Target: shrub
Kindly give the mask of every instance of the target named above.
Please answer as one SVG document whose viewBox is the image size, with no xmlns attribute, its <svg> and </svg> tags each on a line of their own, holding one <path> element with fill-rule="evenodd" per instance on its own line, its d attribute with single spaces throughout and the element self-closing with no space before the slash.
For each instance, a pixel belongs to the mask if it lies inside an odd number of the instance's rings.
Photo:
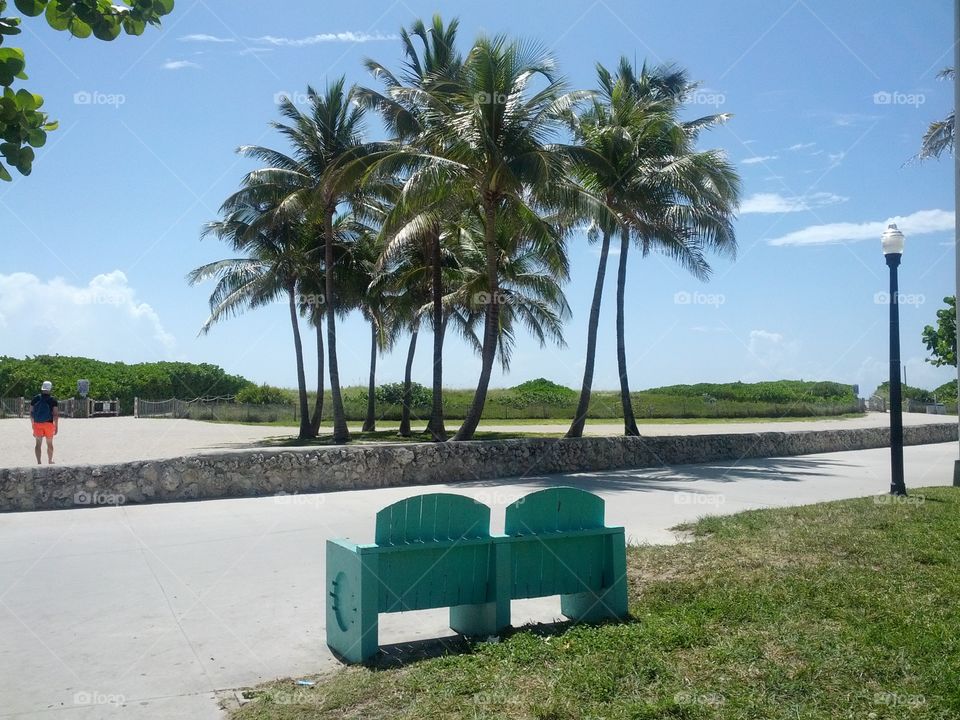
<svg viewBox="0 0 960 720">
<path fill-rule="evenodd" d="M 577 395 L 576 391 L 543 378 L 539 378 L 516 385 L 503 395 L 503 403 L 513 407 L 525 407 L 533 405 L 561 406 L 568 405 L 576 401 Z"/>
<path fill-rule="evenodd" d="M 258 385 L 252 384 L 243 388 L 236 393 L 235 398 L 236 402 L 240 403 L 260 405 L 281 404 L 291 404 L 294 400 L 294 396 L 290 391 L 266 384 Z"/>
<path fill-rule="evenodd" d="M 376 390 L 376 399 L 378 403 L 390 405 L 403 405 L 404 385 L 401 381 L 397 383 L 389 383 L 378 386 Z M 432 390 L 414 381 L 411 385 L 411 407 L 426 407 L 431 405 L 432 399 Z M 366 400 L 366 392 L 363 399 Z"/>
</svg>

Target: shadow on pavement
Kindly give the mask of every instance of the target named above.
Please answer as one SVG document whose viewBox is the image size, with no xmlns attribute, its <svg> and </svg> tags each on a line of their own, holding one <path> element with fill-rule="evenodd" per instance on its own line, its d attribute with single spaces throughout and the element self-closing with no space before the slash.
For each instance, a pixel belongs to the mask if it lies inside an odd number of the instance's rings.
<svg viewBox="0 0 960 720">
<path fill-rule="evenodd" d="M 761 480 L 775 482 L 801 482 L 807 479 L 838 474 L 845 469 L 859 469 L 859 466 L 847 462 L 825 459 L 821 457 L 752 458 L 737 462 L 726 462 L 590 472 L 470 481 L 457 483 L 460 487 L 493 487 L 506 484 L 518 484 L 547 487 L 569 485 L 593 492 L 679 491 L 684 492 L 698 492 L 682 484 L 703 481 L 729 483 L 750 480 Z"/>
</svg>

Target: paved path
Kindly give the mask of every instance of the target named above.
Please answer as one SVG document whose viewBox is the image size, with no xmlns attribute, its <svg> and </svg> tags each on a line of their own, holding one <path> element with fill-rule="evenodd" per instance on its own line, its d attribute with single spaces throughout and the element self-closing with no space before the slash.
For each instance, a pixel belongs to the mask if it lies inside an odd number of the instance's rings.
<svg viewBox="0 0 960 720">
<path fill-rule="evenodd" d="M 566 483 L 599 493 L 607 499 L 607 522 L 625 525 L 632 542 L 674 542 L 670 527 L 708 513 L 730 513 L 752 508 L 781 506 L 882 493 L 888 488 L 888 452 L 882 449 L 785 458 L 572 475 L 439 486 L 359 491 L 277 498 L 244 499 L 0 515 L 0 718 L 199 720 L 219 718 L 214 692 L 281 677 L 308 675 L 335 666 L 324 644 L 324 541 L 332 536 L 371 541 L 376 510 L 410 494 L 451 489 L 493 505 L 494 531 L 502 531 L 503 506 L 533 489 Z M 907 483 L 911 486 L 949 484 L 958 450 L 954 443 L 906 448 Z M 445 610 L 381 616 L 382 644 L 447 635 Z M 514 621 L 554 619 L 559 613 L 558 599 L 514 603 Z"/>
<path fill-rule="evenodd" d="M 61 464 L 92 464 L 175 457 L 256 446 L 266 439 L 292 436 L 297 431 L 285 427 L 223 424 L 186 420 L 120 418 L 64 419 L 55 442 L 56 451 L 55 460 Z M 886 426 L 890 420 L 886 414 L 871 413 L 861 418 L 831 419 L 803 422 L 683 424 L 671 423 L 640 425 L 641 432 L 649 436 L 808 430 Z M 0 424 L 0 468 L 35 465 L 29 420 L 24 419 L 1 419 Z M 506 432 L 564 433 L 566 424 L 529 425 L 485 424 L 482 429 Z M 592 435 L 622 435 L 622 424 L 586 425 L 586 433 Z M 949 422 L 952 418 L 922 414 L 904 414 L 905 424 Z M 397 427 L 383 422 L 383 428 Z"/>
</svg>

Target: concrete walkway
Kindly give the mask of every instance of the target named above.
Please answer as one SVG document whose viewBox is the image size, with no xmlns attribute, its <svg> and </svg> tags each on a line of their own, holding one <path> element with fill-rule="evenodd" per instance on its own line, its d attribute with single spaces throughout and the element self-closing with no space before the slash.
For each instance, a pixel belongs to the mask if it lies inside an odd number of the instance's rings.
<svg viewBox="0 0 960 720">
<path fill-rule="evenodd" d="M 890 484 L 886 449 L 796 457 L 523 479 L 522 483 L 503 481 L 296 496 L 0 515 L 0 717 L 5 718 L 199 720 L 220 718 L 215 692 L 281 677 L 312 674 L 336 666 L 324 643 L 324 541 L 332 536 L 371 541 L 376 510 L 394 501 L 416 493 L 449 490 L 469 495 L 493 506 L 494 532 L 502 531 L 503 506 L 531 490 L 564 483 L 597 492 L 607 499 L 607 522 L 625 525 L 632 542 L 675 542 L 669 527 L 699 516 L 884 493 Z M 908 486 L 950 484 L 957 444 L 906 447 Z M 381 616 L 381 644 L 449 635 L 445 610 Z M 514 604 L 514 622 L 549 621 L 559 614 L 559 601 L 554 598 Z"/>
<path fill-rule="evenodd" d="M 254 447 L 271 438 L 287 438 L 296 434 L 296 429 L 287 427 L 225 424 L 179 419 L 141 419 L 121 418 L 64 419 L 55 442 L 55 460 L 60 464 L 99 464 L 168 458 Z M 641 433 L 648 436 L 824 430 L 888 426 L 889 416 L 882 413 L 870 413 L 862 417 L 803 421 L 687 424 L 679 423 L 641 424 Z M 28 419 L 0 419 L 0 469 L 35 465 L 30 424 Z M 488 422 L 480 426 L 482 430 L 505 432 L 552 433 L 560 435 L 566 431 L 567 424 L 516 425 Z M 598 436 L 623 434 L 622 423 L 587 424 L 585 434 Z M 904 414 L 904 423 L 908 425 L 957 421 L 955 417 L 920 414 Z M 380 423 L 381 429 L 396 429 L 396 423 Z M 456 423 L 448 422 L 450 430 Z"/>
</svg>

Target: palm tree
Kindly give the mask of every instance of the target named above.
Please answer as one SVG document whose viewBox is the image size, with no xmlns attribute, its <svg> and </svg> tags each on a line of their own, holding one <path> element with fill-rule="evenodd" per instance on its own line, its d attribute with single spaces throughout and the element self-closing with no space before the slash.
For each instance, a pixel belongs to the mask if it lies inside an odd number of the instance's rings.
<svg viewBox="0 0 960 720">
<path fill-rule="evenodd" d="M 267 305 L 286 295 L 294 338 L 297 369 L 300 425 L 299 439 L 314 437 L 310 421 L 298 308 L 298 288 L 303 268 L 310 264 L 309 249 L 301 225 L 277 220 L 274 214 L 277 203 L 266 200 L 265 188 L 248 186 L 228 199 L 221 208 L 226 218 L 206 224 L 201 237 L 212 235 L 229 243 L 234 250 L 247 255 L 208 263 L 188 273 L 188 282 L 192 285 L 214 277 L 217 282 L 209 301 L 211 313 L 200 332 L 207 333 L 215 323 L 242 311 Z"/>
<path fill-rule="evenodd" d="M 358 224 L 359 234 L 349 247 L 349 259 L 341 267 L 338 277 L 344 290 L 343 295 L 345 305 L 359 309 L 365 321 L 369 324 L 371 333 L 370 358 L 366 414 L 362 428 L 363 432 L 373 432 L 376 428 L 376 375 L 377 359 L 380 352 L 387 351 L 393 346 L 399 334 L 399 325 L 397 321 L 395 303 L 386 286 L 379 281 L 377 268 L 382 252 L 378 235 L 372 228 Z"/>
<path fill-rule="evenodd" d="M 616 77 L 602 65 L 597 65 L 599 91 L 581 116 L 570 114 L 568 120 L 581 147 L 573 152 L 575 173 L 586 188 L 603 200 L 605 212 L 593 219 L 587 234 L 591 241 L 601 240 L 600 256 L 588 321 L 588 332 L 583 379 L 577 409 L 566 437 L 582 437 L 591 396 L 602 295 L 612 235 L 622 226 L 631 209 L 644 200 L 635 194 L 646 189 L 637 180 L 638 176 L 654 168 L 649 157 L 651 140 L 673 127 L 675 99 L 687 89 L 685 78 L 672 68 L 659 68 L 649 73 L 644 69 L 647 84 L 659 91 L 641 96 L 634 92 L 636 81 L 633 69 L 626 59 L 622 59 Z M 631 418 L 627 418 L 627 428 L 636 424 Z"/>
<path fill-rule="evenodd" d="M 250 182 L 272 185 L 286 193 L 278 209 L 289 214 L 307 214 L 321 221 L 324 240 L 325 298 L 326 306 L 328 367 L 333 409 L 333 442 L 343 443 L 349 440 L 342 398 L 337 357 L 336 328 L 338 301 L 334 254 L 335 236 L 334 219 L 339 205 L 350 200 L 356 191 L 356 179 L 345 169 L 376 146 L 364 144 L 362 137 L 365 109 L 354 102 L 354 88 L 345 89 L 345 81 L 342 77 L 328 85 L 322 95 L 311 87 L 307 88 L 308 110 L 302 111 L 286 97 L 280 104 L 280 112 L 288 123 L 274 122 L 273 127 L 289 140 L 294 150 L 289 155 L 261 146 L 244 146 L 240 152 L 266 162 L 269 166 L 249 173 Z"/>
<path fill-rule="evenodd" d="M 537 46 L 508 41 L 505 37 L 478 38 L 456 77 L 442 79 L 426 88 L 396 88 L 393 95 L 421 103 L 425 120 L 422 144 L 432 153 L 395 152 L 393 161 L 399 165 L 419 162 L 424 172 L 442 173 L 451 179 L 466 206 L 478 209 L 484 231 L 486 297 L 480 373 L 474 399 L 455 440 L 471 440 L 482 414 L 500 336 L 500 296 L 497 249 L 497 221 L 500 214 L 514 215 L 524 224 L 527 234 L 540 242 L 551 242 L 555 233 L 539 211 L 556 203 L 574 204 L 583 194 L 568 181 L 564 148 L 546 142 L 560 125 L 561 115 L 583 97 L 583 93 L 568 93 L 555 75 L 553 59 Z M 538 78 L 542 87 L 532 88 Z"/>
<path fill-rule="evenodd" d="M 565 345 L 562 329 L 563 322 L 570 317 L 570 308 L 562 289 L 562 283 L 569 278 L 569 267 L 559 223 L 553 223 L 554 239 L 545 243 L 540 233 L 540 221 L 530 224 L 515 216 L 501 213 L 497 221 L 497 267 L 500 307 L 497 352 L 503 371 L 509 369 L 517 334 L 521 328 L 534 337 L 543 348 L 549 341 L 561 347 Z M 484 324 L 486 307 L 485 292 L 487 285 L 485 236 L 484 228 L 478 217 L 465 226 L 459 237 L 461 246 L 458 255 L 462 260 L 458 286 L 446 301 L 465 340 L 479 350 L 483 349 L 475 331 Z"/>
<path fill-rule="evenodd" d="M 384 65 L 370 59 L 365 62 L 367 69 L 387 87 L 385 93 L 363 88 L 358 89 L 358 97 L 369 106 L 378 110 L 399 145 L 412 144 L 421 152 L 431 154 L 439 152 L 441 148 L 431 147 L 429 142 L 442 139 L 442 134 L 426 132 L 430 117 L 424 113 L 425 105 L 417 92 L 434 88 L 437 93 L 443 93 L 442 86 L 458 76 L 462 67 L 462 57 L 456 50 L 457 18 L 446 26 L 438 13 L 429 28 L 420 20 L 400 32 L 405 60 L 403 72 L 398 77 Z M 450 205 L 459 201 L 444 173 L 431 172 L 413 176 L 406 186 L 411 192 L 405 192 L 398 214 L 417 227 L 426 238 L 430 251 L 433 353 L 432 404 L 428 428 L 435 442 L 446 440 L 442 392 L 442 354 L 445 326 L 443 304 L 443 285 L 441 225 Z M 409 433 L 409 380 L 420 322 L 419 318 L 411 329 L 411 339 L 406 368 L 404 418 L 401 422 L 401 434 Z"/>
<path fill-rule="evenodd" d="M 629 98 L 654 108 L 654 116 L 639 126 L 631 154 L 635 161 L 624 166 L 626 174 L 614 196 L 614 207 L 619 217 L 620 247 L 617 287 L 617 355 L 626 435 L 639 436 L 631 400 L 626 359 L 624 306 L 627 262 L 631 239 L 639 246 L 644 257 L 653 251 L 666 255 L 701 280 L 706 280 L 712 271 L 704 255 L 710 251 L 733 257 L 736 253 L 736 241 L 732 220 L 739 202 L 740 182 L 738 175 L 723 153 L 715 150 L 699 151 L 695 149 L 700 132 L 726 120 L 728 115 L 713 115 L 686 122 L 676 119 L 683 100 L 694 88 L 684 71 L 669 65 L 649 71 L 645 65 L 637 76 L 628 60 L 623 58 L 615 80 L 601 71 L 601 86 L 621 83 Z"/>
<path fill-rule="evenodd" d="M 939 158 L 944 151 L 954 152 L 955 140 L 955 112 L 951 112 L 942 120 L 931 122 L 922 139 L 921 149 L 915 158 L 920 161 Z M 941 80 L 952 80 L 955 76 L 955 68 L 948 67 L 938 73 L 937 78 Z"/>
</svg>

